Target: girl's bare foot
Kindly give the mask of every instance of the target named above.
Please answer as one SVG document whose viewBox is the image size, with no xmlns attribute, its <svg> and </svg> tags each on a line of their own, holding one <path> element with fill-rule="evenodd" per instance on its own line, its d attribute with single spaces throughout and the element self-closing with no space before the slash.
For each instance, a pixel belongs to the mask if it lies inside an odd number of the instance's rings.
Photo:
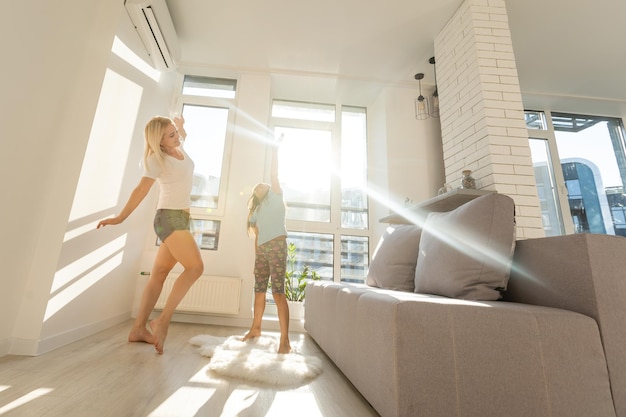
<svg viewBox="0 0 626 417">
<path fill-rule="evenodd" d="M 158 319 L 154 319 L 149 322 L 150 327 L 152 331 L 155 348 L 158 354 L 163 354 L 164 343 L 167 336 L 168 326 L 161 323 Z"/>
<path fill-rule="evenodd" d="M 251 329 L 251 330 L 247 332 L 245 336 L 240 340 L 245 341 L 251 339 L 262 336 L 261 335 L 261 331 L 257 329 Z"/>
<path fill-rule="evenodd" d="M 129 332 L 128 341 L 131 342 L 142 342 L 147 343 L 154 344 L 154 336 L 144 327 L 137 327 L 133 326 Z"/>
</svg>

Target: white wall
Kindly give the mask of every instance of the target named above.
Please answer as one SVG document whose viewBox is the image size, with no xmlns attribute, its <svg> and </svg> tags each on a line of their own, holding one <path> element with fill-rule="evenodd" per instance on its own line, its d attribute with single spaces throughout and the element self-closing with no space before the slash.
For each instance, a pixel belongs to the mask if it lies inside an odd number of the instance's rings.
<svg viewBox="0 0 626 417">
<path fill-rule="evenodd" d="M 371 249 L 375 247 L 386 226 L 377 220 L 404 206 L 407 198 L 415 203 L 434 197 L 444 182 L 443 151 L 441 142 L 440 123 L 438 118 L 430 118 L 426 120 L 416 120 L 414 101 L 419 94 L 417 89 L 396 87 L 389 87 L 384 89 L 375 101 L 368 109 L 369 159 L 370 167 L 369 172 L 370 186 L 377 194 L 370 196 L 370 229 L 372 230 Z M 424 90 L 425 95 L 433 92 Z M 381 196 L 378 201 L 375 196 Z"/>
<path fill-rule="evenodd" d="M 399 88 L 387 88 L 384 94 L 385 105 L 384 116 L 387 127 L 387 134 L 388 190 L 390 201 L 395 204 L 403 205 L 407 197 L 416 203 L 436 196 L 439 188 L 444 185 L 443 156 L 439 119 L 431 118 L 424 120 L 416 120 L 414 102 L 418 91 Z"/>
<path fill-rule="evenodd" d="M 13 59 L 4 66 L 1 82 L 2 96 L 3 151 L 0 157 L 0 175 L 12 181 L 4 181 L 2 214 L 5 221 L 1 246 L 3 273 L 0 278 L 0 353 L 36 354 L 128 318 L 134 285 L 131 280 L 121 280 L 136 271 L 146 225 L 140 214 L 124 226 L 129 233 L 129 252 L 122 265 L 118 276 L 100 281 L 44 323 L 44 317 L 55 272 L 105 242 L 113 231 L 90 231 L 77 240 L 63 242 L 66 231 L 73 227 L 113 213 L 115 208 L 68 225 L 68 220 L 105 72 L 109 66 L 131 73 L 111 57 L 111 48 L 119 23 L 128 20 L 122 3 L 99 0 L 48 2 L 27 0 L 15 5 L 2 26 L 2 44 L 4 52 Z M 154 112 L 168 110 L 172 83 L 163 82 L 160 86 L 153 83 L 144 87 L 137 131 L 140 138 L 144 120 Z M 128 178 L 121 188 L 127 194 L 138 177 L 130 161 Z M 141 142 L 131 145 L 129 161 L 139 160 L 143 146 Z M 131 76 L 141 79 L 136 71 Z"/>
<path fill-rule="evenodd" d="M 53 280 L 53 287 L 41 332 L 38 352 L 43 352 L 129 319 L 135 287 L 134 278 L 137 273 L 146 237 L 150 230 L 152 215 L 156 197 L 156 186 L 149 196 L 122 225 L 95 230 L 95 225 L 100 219 L 114 215 L 119 212 L 142 175 L 141 160 L 144 148 L 143 129 L 146 121 L 156 114 L 168 115 L 173 93 L 173 85 L 179 74 L 162 73 L 158 82 L 138 70 L 116 54 L 110 53 L 107 65 L 106 84 L 101 82 L 100 98 L 91 130 L 80 176 L 66 232 L 71 238 L 64 239 Z M 145 55 L 145 51 L 121 4 L 118 8 L 118 23 L 116 35 L 124 44 L 135 49 L 138 54 Z M 118 241 L 124 246 L 112 252 L 106 248 Z M 105 196 L 116 192 L 114 202 L 107 205 Z M 102 202 L 99 206 L 91 201 Z"/>
<path fill-rule="evenodd" d="M 41 321 L 54 270 L 56 266 L 82 155 L 89 132 L 92 116 L 119 13 L 112 3 L 97 0 L 48 2 L 27 0 L 15 4 L 4 16 L 1 39 L 3 51 L 11 60 L 3 65 L 1 94 L 3 135 L 0 173 L 5 180 L 3 193 L 2 216 L 5 220 L 3 228 L 2 255 L 3 274 L 0 278 L 0 317 L 0 353 L 6 353 L 14 343 L 31 349 L 41 330 Z"/>
</svg>

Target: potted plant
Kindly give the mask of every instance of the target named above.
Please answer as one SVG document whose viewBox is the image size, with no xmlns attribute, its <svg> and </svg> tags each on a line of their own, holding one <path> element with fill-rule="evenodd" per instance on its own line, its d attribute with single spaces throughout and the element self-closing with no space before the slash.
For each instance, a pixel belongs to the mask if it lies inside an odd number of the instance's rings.
<svg viewBox="0 0 626 417">
<path fill-rule="evenodd" d="M 296 246 L 293 242 L 288 244 L 287 265 L 285 280 L 285 294 L 289 305 L 292 318 L 303 318 L 303 307 L 305 296 L 305 289 L 308 281 L 315 280 L 320 280 L 321 278 L 316 271 L 310 269 L 309 265 L 305 265 L 301 271 L 296 270 Z"/>
</svg>

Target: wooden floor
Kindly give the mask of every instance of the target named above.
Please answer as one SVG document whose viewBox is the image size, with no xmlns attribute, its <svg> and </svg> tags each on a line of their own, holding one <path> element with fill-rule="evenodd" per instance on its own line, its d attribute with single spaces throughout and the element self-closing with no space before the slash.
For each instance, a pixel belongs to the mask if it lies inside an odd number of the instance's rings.
<svg viewBox="0 0 626 417">
<path fill-rule="evenodd" d="M 41 417 L 169 417 L 286 416 L 365 417 L 378 415 L 319 348 L 307 334 L 291 333 L 292 346 L 304 354 L 318 356 L 324 363 L 324 372 L 307 385 L 292 390 L 281 390 L 249 385 L 244 382 L 225 379 L 207 374 L 206 367 L 209 359 L 200 355 L 195 347 L 187 343 L 191 337 L 200 334 L 227 336 L 245 333 L 245 329 L 195 324 L 172 323 L 163 355 L 156 355 L 152 345 L 140 343 L 128 343 L 126 339 L 130 321 L 38 357 L 6 356 L 0 358 L 0 416 Z"/>
</svg>

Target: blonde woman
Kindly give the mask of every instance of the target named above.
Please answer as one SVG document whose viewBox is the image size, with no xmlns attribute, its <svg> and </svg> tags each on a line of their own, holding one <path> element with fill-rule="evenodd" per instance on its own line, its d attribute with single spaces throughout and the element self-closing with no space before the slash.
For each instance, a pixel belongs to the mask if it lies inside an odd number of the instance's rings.
<svg viewBox="0 0 626 417">
<path fill-rule="evenodd" d="M 271 277 L 272 294 L 277 308 L 280 330 L 280 339 L 278 353 L 289 353 L 291 349 L 288 333 L 289 329 L 289 310 L 285 292 L 285 279 L 287 251 L 285 219 L 286 209 L 278 177 L 278 165 L 277 146 L 273 147 L 270 175 L 271 184 L 260 183 L 255 186 L 248 202 L 249 210 L 247 224 L 249 234 L 255 238 L 255 264 L 254 269 L 255 281 L 254 292 L 255 290 L 253 321 L 250 329 L 243 339 L 244 341 L 261 335 L 262 318 L 264 313 L 267 287 Z"/>
<path fill-rule="evenodd" d="M 125 206 L 117 216 L 100 221 L 97 228 L 122 223 L 136 208 L 149 192 L 155 181 L 159 183 L 160 190 L 156 214 L 154 220 L 154 229 L 161 242 L 152 269 L 149 281 L 144 289 L 138 313 L 128 337 L 129 342 L 146 342 L 154 345 L 157 352 L 162 355 L 170 322 L 175 309 L 190 288 L 203 272 L 203 263 L 198 246 L 189 230 L 190 219 L 189 210 L 194 164 L 181 145 L 181 141 L 186 137 L 183 118 L 169 118 L 156 116 L 146 124 L 144 132 L 145 144 L 143 176 L 131 194 Z M 180 263 L 184 269 L 183 273 L 178 277 L 159 316 L 150 321 L 148 330 L 148 319 L 160 295 L 165 279 L 176 263 Z"/>
</svg>

